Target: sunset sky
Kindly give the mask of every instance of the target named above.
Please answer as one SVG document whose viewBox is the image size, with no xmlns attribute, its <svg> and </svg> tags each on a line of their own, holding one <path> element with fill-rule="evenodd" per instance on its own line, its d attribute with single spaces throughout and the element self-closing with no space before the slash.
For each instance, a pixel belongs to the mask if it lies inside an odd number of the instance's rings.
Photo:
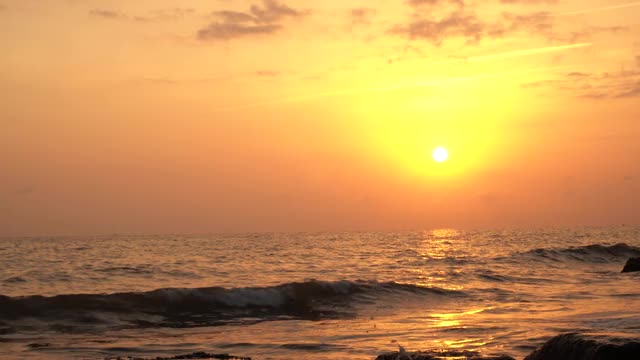
<svg viewBox="0 0 640 360">
<path fill-rule="evenodd" d="M 640 224 L 640 1 L 608 0 L 315 0 L 0 0 L 0 236 L 135 233 L 380 230 Z M 438 145 L 449 150 L 449 160 L 438 164 L 431 155 Z"/>
</svg>

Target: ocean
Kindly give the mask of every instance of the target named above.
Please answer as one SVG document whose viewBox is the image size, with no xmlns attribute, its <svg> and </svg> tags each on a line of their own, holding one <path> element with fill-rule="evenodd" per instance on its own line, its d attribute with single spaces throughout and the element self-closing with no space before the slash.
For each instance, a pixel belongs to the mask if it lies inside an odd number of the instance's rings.
<svg viewBox="0 0 640 360">
<path fill-rule="evenodd" d="M 119 356 L 154 357 L 199 352 L 224 353 L 261 359 L 374 359 L 378 354 L 398 349 L 398 343 L 408 351 L 435 349 L 479 350 L 484 354 L 506 354 L 520 359 L 554 335 L 570 332 L 640 338 L 640 273 L 619 273 L 628 258 L 640 256 L 640 227 L 473 231 L 450 229 L 407 232 L 285 233 L 71 237 L 0 238 L 0 359 L 100 359 Z"/>
</svg>

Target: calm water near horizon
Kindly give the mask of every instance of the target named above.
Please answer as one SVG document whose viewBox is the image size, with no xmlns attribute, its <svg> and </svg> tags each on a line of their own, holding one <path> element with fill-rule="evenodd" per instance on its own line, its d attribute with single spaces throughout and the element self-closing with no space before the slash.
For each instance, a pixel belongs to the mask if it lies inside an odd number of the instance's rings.
<svg viewBox="0 0 640 360">
<path fill-rule="evenodd" d="M 486 354 L 505 353 L 520 359 L 551 336 L 566 332 L 592 333 L 640 337 L 640 274 L 619 273 L 628 257 L 640 256 L 640 228 L 634 227 L 535 230 L 531 231 L 461 231 L 452 229 L 412 232 L 262 234 L 5 238 L 0 242 L 0 358 L 103 358 L 107 356 L 166 356 L 202 351 L 248 356 L 258 359 L 373 359 L 379 353 L 397 349 L 396 341 L 409 350 L 444 348 L 479 350 Z"/>
</svg>

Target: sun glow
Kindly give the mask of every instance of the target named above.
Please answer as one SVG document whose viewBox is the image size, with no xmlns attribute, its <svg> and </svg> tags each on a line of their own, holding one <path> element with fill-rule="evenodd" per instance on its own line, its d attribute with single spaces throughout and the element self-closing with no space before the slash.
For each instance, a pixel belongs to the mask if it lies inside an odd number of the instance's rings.
<svg viewBox="0 0 640 360">
<path fill-rule="evenodd" d="M 448 159 L 449 155 L 447 150 L 443 147 L 438 147 L 436 148 L 435 148 L 432 154 L 433 159 L 437 162 L 440 163 L 444 162 Z"/>
<path fill-rule="evenodd" d="M 473 177 L 501 167 L 511 152 L 499 151 L 510 146 L 521 146 L 521 143 L 513 143 L 518 136 L 503 136 L 511 126 L 509 120 L 515 117 L 518 109 L 511 105 L 526 102 L 506 79 L 500 78 L 489 83 L 482 78 L 434 86 L 434 92 L 426 96 L 424 91 L 391 92 L 381 95 L 376 93 L 354 98 L 356 102 L 354 118 L 360 119 L 357 128 L 368 137 L 368 142 L 378 161 L 384 161 L 387 170 L 389 166 L 396 167 L 392 173 L 417 186 L 437 184 L 439 190 L 455 185 L 471 184 Z M 489 96 L 486 90 L 488 85 L 503 96 L 499 99 Z M 457 101 L 464 97 L 464 106 L 459 106 Z M 504 97 L 509 99 L 505 104 Z"/>
</svg>

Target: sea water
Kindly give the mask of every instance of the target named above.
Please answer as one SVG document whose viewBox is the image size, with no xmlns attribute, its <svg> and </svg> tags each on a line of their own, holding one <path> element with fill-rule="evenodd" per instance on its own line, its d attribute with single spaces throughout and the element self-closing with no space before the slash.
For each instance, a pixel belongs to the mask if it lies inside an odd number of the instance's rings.
<svg viewBox="0 0 640 360">
<path fill-rule="evenodd" d="M 125 356 L 149 357 L 178 355 L 200 351 L 248 356 L 257 359 L 373 359 L 379 353 L 398 349 L 398 343 L 409 351 L 441 348 L 478 350 L 485 354 L 507 354 L 520 359 L 553 335 L 569 332 L 640 337 L 640 274 L 619 273 L 628 257 L 640 256 L 640 228 L 634 227 L 481 231 L 446 229 L 407 232 L 177 235 L 7 238 L 0 239 L 0 358 L 85 359 Z"/>
</svg>

